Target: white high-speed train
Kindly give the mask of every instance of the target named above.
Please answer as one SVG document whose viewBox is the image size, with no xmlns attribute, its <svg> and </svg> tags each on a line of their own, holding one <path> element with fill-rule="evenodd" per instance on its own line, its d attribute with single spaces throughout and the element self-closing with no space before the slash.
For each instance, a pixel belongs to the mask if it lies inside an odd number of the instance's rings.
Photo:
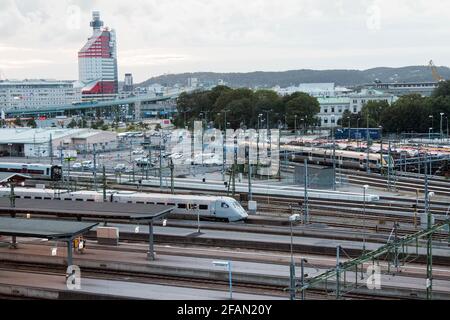
<svg viewBox="0 0 450 320">
<path fill-rule="evenodd" d="M 121 191 L 107 190 L 107 202 L 130 203 L 153 204 L 173 206 L 176 208 L 171 212 L 181 214 L 191 214 L 197 216 L 198 212 L 203 217 L 225 220 L 232 222 L 246 219 L 248 215 L 244 208 L 234 199 L 229 197 L 213 196 L 180 195 L 145 193 L 130 191 Z M 103 192 L 89 191 L 82 191 L 70 192 L 62 190 L 57 191 L 53 189 L 17 187 L 13 190 L 16 198 L 26 199 L 47 200 L 78 201 L 88 201 L 103 202 Z M 0 196 L 10 196 L 10 188 L 6 187 L 0 187 Z"/>
</svg>

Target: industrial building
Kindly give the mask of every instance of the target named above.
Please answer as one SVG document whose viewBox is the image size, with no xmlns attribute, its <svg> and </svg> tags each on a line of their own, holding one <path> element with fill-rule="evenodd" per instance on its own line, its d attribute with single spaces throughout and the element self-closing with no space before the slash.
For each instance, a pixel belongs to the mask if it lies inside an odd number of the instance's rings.
<svg viewBox="0 0 450 320">
<path fill-rule="evenodd" d="M 83 100 L 88 100 L 111 99 L 115 98 L 118 92 L 118 76 L 117 59 L 116 36 L 115 31 L 106 27 L 103 29 L 103 21 L 100 20 L 100 13 L 94 10 L 93 15 L 93 19 L 90 24 L 93 29 L 93 33 L 81 50 L 78 53 L 79 75 L 79 80 L 84 86 L 82 90 Z"/>
<path fill-rule="evenodd" d="M 79 151 L 88 149 L 90 145 L 96 144 L 101 149 L 117 141 L 117 135 L 115 132 L 87 129 L 63 129 L 49 128 L 43 129 L 21 128 L 2 128 L 0 131 L 0 156 L 31 157 L 49 157 L 52 149 L 55 157 L 58 153 L 58 149 L 61 145 L 65 149 L 77 150 Z"/>
<path fill-rule="evenodd" d="M 367 84 L 363 86 L 370 89 L 375 89 L 389 94 L 393 94 L 397 96 L 400 96 L 412 94 L 419 94 L 423 96 L 431 96 L 433 92 L 438 86 L 439 82 L 435 81 L 433 82 L 419 82 L 397 83 L 384 83 L 378 82 L 371 84 Z"/>
</svg>

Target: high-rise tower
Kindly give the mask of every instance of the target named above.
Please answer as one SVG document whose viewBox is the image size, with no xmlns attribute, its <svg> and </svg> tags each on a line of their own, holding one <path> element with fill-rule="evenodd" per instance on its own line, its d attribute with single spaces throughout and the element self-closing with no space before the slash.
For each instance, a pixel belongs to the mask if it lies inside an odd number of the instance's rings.
<svg viewBox="0 0 450 320">
<path fill-rule="evenodd" d="M 100 20 L 100 14 L 97 10 L 92 13 L 93 20 L 89 23 L 93 29 L 93 33 L 81 50 L 78 53 L 79 75 L 79 79 L 84 85 L 82 92 L 83 100 L 107 99 L 115 97 L 118 92 L 118 77 L 117 64 L 116 35 L 114 29 L 103 28 L 103 21 Z"/>
</svg>

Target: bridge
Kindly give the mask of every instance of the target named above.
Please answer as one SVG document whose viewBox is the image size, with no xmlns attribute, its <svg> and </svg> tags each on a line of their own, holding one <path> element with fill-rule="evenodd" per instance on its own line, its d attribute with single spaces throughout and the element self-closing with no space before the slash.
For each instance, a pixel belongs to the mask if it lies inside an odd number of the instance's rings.
<svg viewBox="0 0 450 320">
<path fill-rule="evenodd" d="M 18 116 L 23 117 L 35 117 L 44 116 L 51 117 L 65 115 L 73 115 L 80 114 L 95 113 L 103 115 L 125 113 L 137 120 L 142 118 L 147 115 L 168 114 L 176 112 L 176 105 L 175 100 L 182 92 L 178 91 L 160 96 L 150 95 L 134 96 L 121 99 L 75 103 L 68 105 L 50 106 L 43 108 L 36 109 L 28 108 L 11 110 L 5 110 L 6 117 L 13 118 Z"/>
</svg>

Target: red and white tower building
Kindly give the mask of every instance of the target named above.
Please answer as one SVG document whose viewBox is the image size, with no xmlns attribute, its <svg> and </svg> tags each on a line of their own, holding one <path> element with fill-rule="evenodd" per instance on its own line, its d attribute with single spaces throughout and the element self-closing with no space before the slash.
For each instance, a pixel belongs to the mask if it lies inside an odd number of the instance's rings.
<svg viewBox="0 0 450 320">
<path fill-rule="evenodd" d="M 78 53 L 79 79 L 83 85 L 82 94 L 83 100 L 102 100 L 115 98 L 118 91 L 118 77 L 117 62 L 116 35 L 114 29 L 103 28 L 103 21 L 100 20 L 100 14 L 97 10 L 92 13 L 93 19 L 89 24 L 93 29 L 93 35 L 89 38 L 87 42 Z"/>
</svg>

